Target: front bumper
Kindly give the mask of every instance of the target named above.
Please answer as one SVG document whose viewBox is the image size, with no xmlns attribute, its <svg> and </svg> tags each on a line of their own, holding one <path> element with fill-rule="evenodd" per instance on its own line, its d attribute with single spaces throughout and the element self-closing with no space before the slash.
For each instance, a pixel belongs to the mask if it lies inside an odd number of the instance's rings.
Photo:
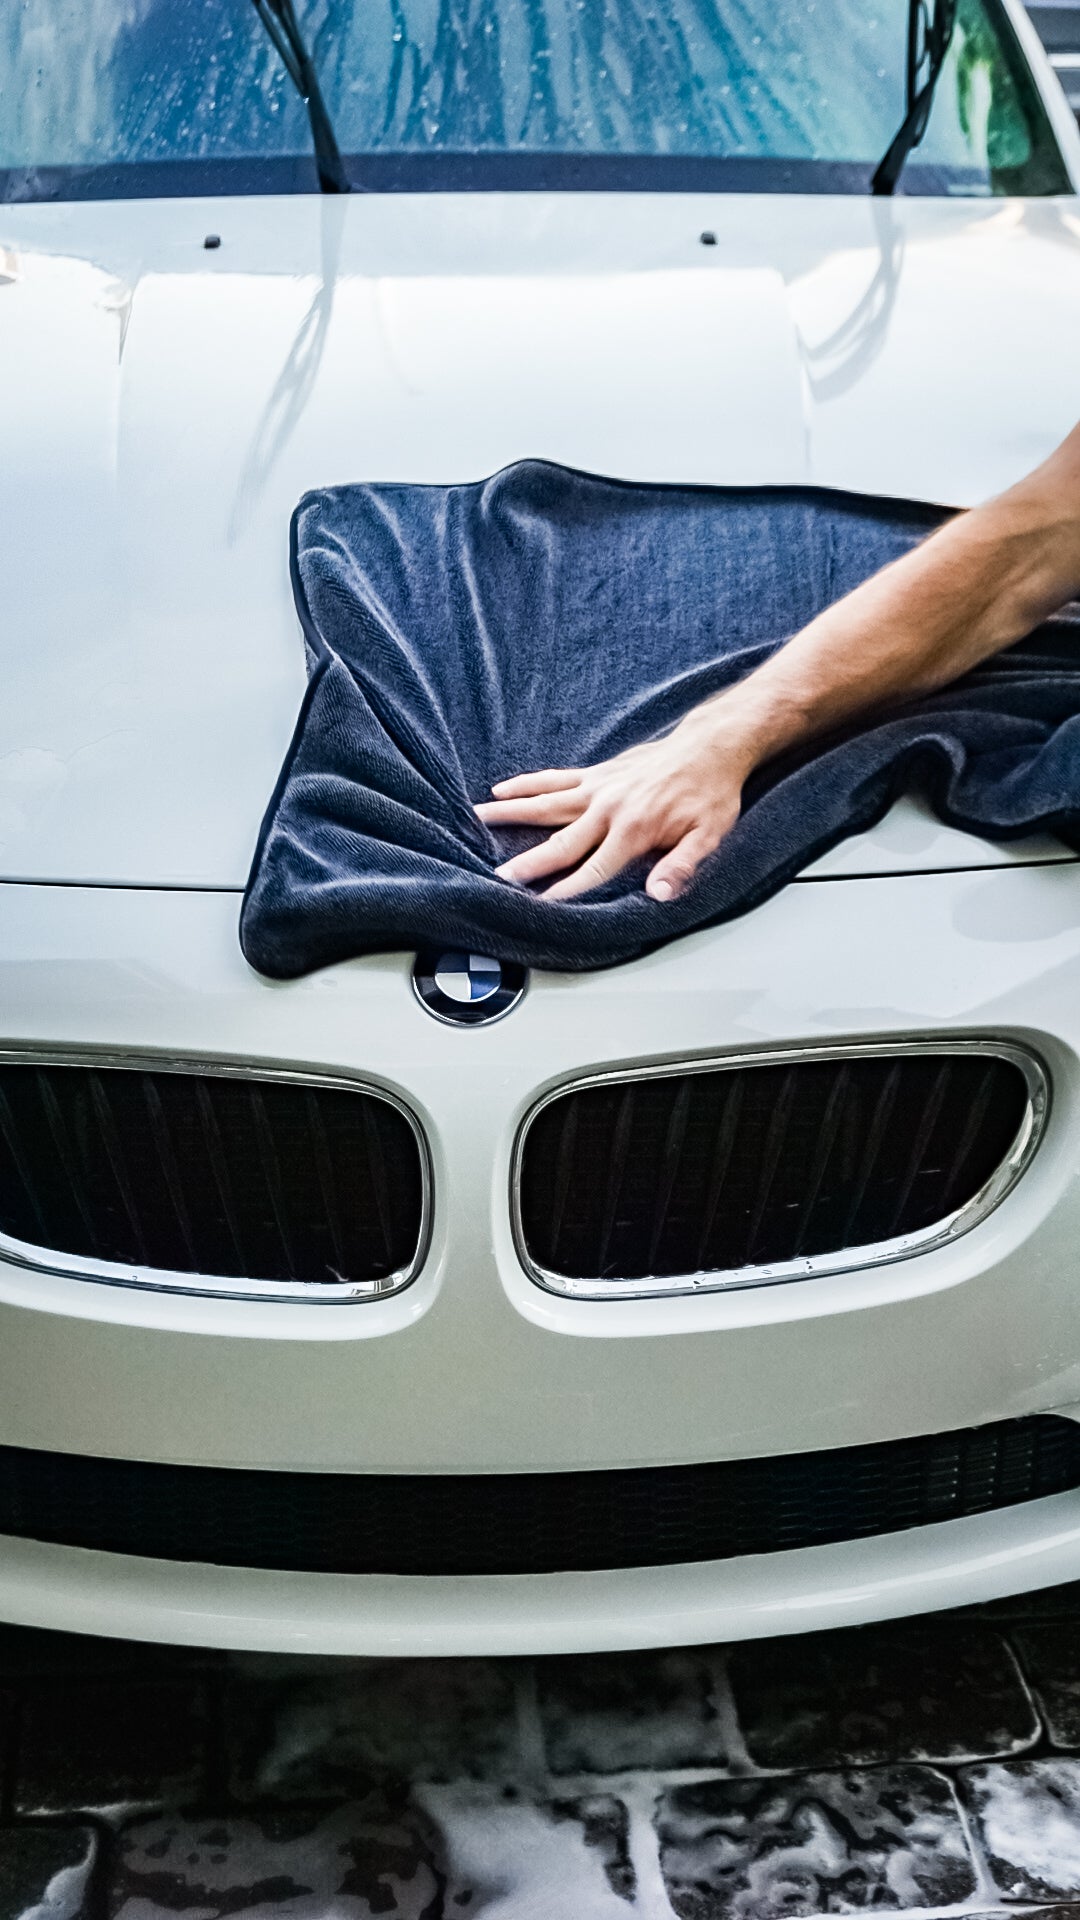
<svg viewBox="0 0 1080 1920">
<path fill-rule="evenodd" d="M 431 1248 L 419 1277 L 399 1296 L 341 1306 L 180 1297 L 0 1266 L 0 1444 L 156 1461 L 350 1472 L 501 1472 L 666 1464 L 826 1449 L 1080 1406 L 1079 1218 L 1075 1113 L 1080 1091 L 1080 867 L 1053 865 L 795 884 L 757 913 L 605 974 L 535 977 L 519 1009 L 490 1029 L 452 1030 L 429 1019 L 410 991 L 408 956 L 376 956 L 285 986 L 256 979 L 235 945 L 235 894 L 25 886 L 0 889 L 0 1002 L 4 1043 L 267 1062 L 359 1074 L 407 1100 L 430 1140 L 435 1191 Z M 511 1145 L 524 1113 L 553 1084 L 598 1069 L 827 1040 L 959 1034 L 1009 1037 L 1036 1049 L 1052 1075 L 1052 1113 L 1036 1159 L 1004 1203 L 961 1240 L 905 1261 L 763 1288 L 667 1299 L 579 1301 L 544 1293 L 521 1269 L 509 1227 Z M 406 1580 L 193 1568 L 14 1541 L 0 1542 L 0 1614 L 114 1632 L 213 1642 L 402 1652 L 632 1644 L 776 1631 L 956 1603 L 1080 1573 L 1080 1495 L 1060 1495 L 1025 1507 L 855 1544 L 727 1563 L 590 1575 Z"/>
<path fill-rule="evenodd" d="M 961 1606 L 1080 1577 L 1080 1492 L 996 1513 L 852 1543 L 716 1562 L 628 1570 L 522 1577 L 406 1578 L 270 1572 L 134 1558 L 0 1537 L 0 1619 L 36 1627 L 170 1643 L 268 1651 L 389 1657 L 548 1654 L 721 1642 L 819 1630 Z"/>
</svg>

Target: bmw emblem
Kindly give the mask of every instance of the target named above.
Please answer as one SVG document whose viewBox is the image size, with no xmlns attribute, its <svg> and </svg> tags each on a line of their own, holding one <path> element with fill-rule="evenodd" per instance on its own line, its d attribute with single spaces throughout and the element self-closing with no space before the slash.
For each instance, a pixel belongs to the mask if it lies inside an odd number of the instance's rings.
<svg viewBox="0 0 1080 1920">
<path fill-rule="evenodd" d="M 525 990 L 526 970 L 517 963 L 499 961 L 490 957 L 462 950 L 447 949 L 442 951 L 427 950 L 419 952 L 413 971 L 413 986 L 419 1000 L 432 1016 L 449 1024 L 476 1025 L 489 1023 L 502 1017 L 516 1005 Z"/>
</svg>

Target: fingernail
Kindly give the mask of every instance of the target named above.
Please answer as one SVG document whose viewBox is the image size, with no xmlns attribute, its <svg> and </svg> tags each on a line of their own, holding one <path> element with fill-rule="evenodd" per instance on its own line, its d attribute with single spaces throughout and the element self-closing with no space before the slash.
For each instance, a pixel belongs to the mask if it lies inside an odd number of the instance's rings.
<svg viewBox="0 0 1080 1920">
<path fill-rule="evenodd" d="M 654 897 L 661 901 L 667 901 L 673 896 L 674 888 L 669 880 L 661 879 L 654 883 L 652 890 Z"/>
<path fill-rule="evenodd" d="M 512 862 L 507 862 L 493 870 L 497 877 L 512 878 Z"/>
</svg>

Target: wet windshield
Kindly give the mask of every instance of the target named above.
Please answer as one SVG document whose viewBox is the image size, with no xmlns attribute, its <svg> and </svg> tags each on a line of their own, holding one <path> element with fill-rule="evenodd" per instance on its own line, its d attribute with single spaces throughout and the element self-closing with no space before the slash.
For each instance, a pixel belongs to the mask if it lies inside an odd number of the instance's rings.
<svg viewBox="0 0 1080 1920">
<path fill-rule="evenodd" d="M 903 116 L 907 0 L 491 0 L 296 0 L 353 184 L 380 187 L 697 187 L 741 190 L 862 192 Z M 7 199 L 183 192 L 312 191 L 316 185 L 306 114 L 248 0 L 11 0 L 0 21 L 0 189 Z M 960 0 L 958 22 L 925 140 L 909 162 L 901 185 L 907 193 L 1045 193 L 1069 189 L 1048 119 L 998 0 Z"/>
</svg>

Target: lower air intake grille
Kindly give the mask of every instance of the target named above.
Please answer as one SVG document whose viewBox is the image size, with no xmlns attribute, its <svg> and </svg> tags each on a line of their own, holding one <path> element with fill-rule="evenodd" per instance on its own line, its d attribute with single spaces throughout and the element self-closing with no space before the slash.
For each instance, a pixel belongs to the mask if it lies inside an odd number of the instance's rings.
<svg viewBox="0 0 1080 1920">
<path fill-rule="evenodd" d="M 546 1474 L 393 1476 L 295 1473 L 158 1465 L 0 1448 L 0 1534 L 139 1556 L 258 1568 L 417 1575 L 518 1574 L 669 1564 L 777 1551 L 871 1536 L 999 1509 L 1080 1486 L 1080 1428 L 1060 1417 L 1042 1416 L 946 1434 L 808 1454 L 680 1467 Z"/>
<path fill-rule="evenodd" d="M 703 1272 L 729 1275 L 849 1252 L 905 1236 L 925 1236 L 978 1195 L 1016 1149 L 1023 1129 L 1035 1141 L 1030 1087 L 1034 1064 L 1016 1050 L 967 1049 L 786 1059 L 606 1080 L 558 1095 L 539 1110 L 525 1134 L 519 1160 L 519 1230 L 525 1258 L 543 1280 L 598 1282 L 600 1291 L 617 1291 L 620 1283 L 677 1279 Z"/>
<path fill-rule="evenodd" d="M 424 1173 L 419 1142 L 410 1120 L 387 1100 L 354 1088 L 218 1072 L 9 1061 L 0 1063 L 0 1233 L 34 1248 L 111 1268 L 129 1267 L 169 1276 L 222 1279 L 233 1292 L 248 1283 L 282 1289 L 383 1290 L 405 1275 L 419 1253 L 424 1211 Z"/>
</svg>

